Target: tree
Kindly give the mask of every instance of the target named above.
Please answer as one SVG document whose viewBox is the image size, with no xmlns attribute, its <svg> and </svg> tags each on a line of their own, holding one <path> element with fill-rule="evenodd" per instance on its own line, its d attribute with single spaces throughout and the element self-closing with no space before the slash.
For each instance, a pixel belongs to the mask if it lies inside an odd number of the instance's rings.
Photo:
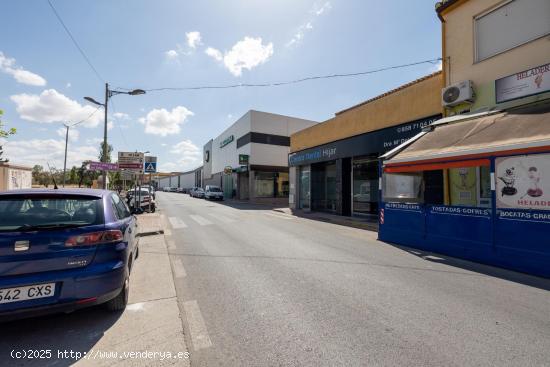
<svg viewBox="0 0 550 367">
<path fill-rule="evenodd" d="M 113 150 L 113 146 L 109 144 L 107 146 L 107 156 L 105 162 L 111 162 L 111 154 Z M 100 153 L 98 157 L 100 161 L 100 162 L 104 162 L 103 157 L 103 148 L 104 144 L 102 141 L 100 144 Z"/>
<path fill-rule="evenodd" d="M 74 184 L 78 183 L 78 178 L 77 167 L 75 166 L 73 166 L 70 171 L 69 176 L 69 184 Z"/>
<path fill-rule="evenodd" d="M 16 129 L 15 128 L 11 128 L 7 130 L 5 130 L 3 126 L 3 122 L 1 120 L 1 115 L 2 117 L 4 111 L 0 110 L 0 138 L 7 138 L 7 137 L 16 133 Z M 2 146 L 0 144 L 0 162 L 8 162 L 8 159 L 2 158 L 3 152 Z"/>
<path fill-rule="evenodd" d="M 46 187 L 48 187 L 50 180 L 50 174 L 44 170 L 43 166 L 39 165 L 35 165 L 32 170 L 32 175 L 33 183 L 38 185 L 42 185 Z"/>
</svg>

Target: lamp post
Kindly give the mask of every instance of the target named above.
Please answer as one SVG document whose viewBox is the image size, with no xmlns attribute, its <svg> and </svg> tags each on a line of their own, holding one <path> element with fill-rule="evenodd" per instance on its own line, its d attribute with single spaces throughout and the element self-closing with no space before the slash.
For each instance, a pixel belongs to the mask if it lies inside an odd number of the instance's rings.
<svg viewBox="0 0 550 367">
<path fill-rule="evenodd" d="M 108 102 L 111 97 L 118 94 L 139 95 L 147 93 L 141 89 L 135 89 L 127 92 L 114 90 L 109 90 L 109 85 L 107 82 L 105 85 L 105 102 L 101 103 L 97 101 L 91 97 L 84 97 L 84 99 L 90 102 L 99 106 L 103 106 L 104 110 L 104 128 L 103 151 L 103 157 L 102 162 L 107 162 L 108 147 L 107 142 L 108 120 Z M 103 179 L 102 188 L 105 189 L 107 188 L 106 180 L 107 182 L 107 171 L 103 170 Z"/>
</svg>

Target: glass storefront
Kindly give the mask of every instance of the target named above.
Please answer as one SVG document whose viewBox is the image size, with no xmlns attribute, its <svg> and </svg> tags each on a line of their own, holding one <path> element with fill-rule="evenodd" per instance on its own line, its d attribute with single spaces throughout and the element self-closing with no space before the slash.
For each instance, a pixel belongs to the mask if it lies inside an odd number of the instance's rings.
<svg viewBox="0 0 550 367">
<path fill-rule="evenodd" d="M 378 160 L 375 158 L 361 158 L 353 160 L 352 173 L 353 197 L 352 208 L 353 214 L 366 215 L 377 215 L 378 209 L 378 199 L 379 195 L 378 188 Z"/>
<path fill-rule="evenodd" d="M 258 171 L 254 173 L 255 189 L 255 197 L 288 197 L 289 193 L 289 176 L 288 172 L 264 172 Z"/>
<path fill-rule="evenodd" d="M 336 203 L 337 199 L 336 188 L 336 162 L 334 161 L 311 164 L 311 180 L 312 210 L 332 212 L 336 212 Z"/>
<path fill-rule="evenodd" d="M 299 209 L 310 209 L 310 175 L 311 171 L 309 166 L 300 166 L 299 187 Z"/>
</svg>

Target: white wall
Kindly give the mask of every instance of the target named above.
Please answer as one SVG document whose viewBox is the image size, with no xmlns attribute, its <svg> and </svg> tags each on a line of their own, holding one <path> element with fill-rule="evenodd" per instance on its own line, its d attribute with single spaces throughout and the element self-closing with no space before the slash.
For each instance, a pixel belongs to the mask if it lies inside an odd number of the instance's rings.
<svg viewBox="0 0 550 367">
<path fill-rule="evenodd" d="M 245 154 L 250 156 L 250 164 L 260 165 L 281 166 L 288 166 L 288 159 L 289 147 L 265 144 L 251 143 L 245 145 L 237 150 L 237 140 L 244 135 L 250 132 L 256 132 L 260 133 L 284 136 L 289 136 L 298 131 L 316 124 L 316 122 L 287 116 L 251 110 L 249 111 L 232 125 L 225 131 L 213 140 L 211 153 L 212 165 L 212 174 L 218 173 L 223 171 L 224 167 L 229 166 L 235 168 L 239 166 L 238 158 L 239 154 Z M 234 141 L 222 148 L 219 147 L 220 143 L 233 134 Z"/>
<path fill-rule="evenodd" d="M 191 171 L 180 175 L 180 187 L 182 188 L 189 189 L 195 186 L 195 171 Z"/>
<path fill-rule="evenodd" d="M 250 147 L 248 146 L 241 147 L 241 149 L 237 149 L 237 139 L 249 132 L 251 124 L 250 117 L 250 110 L 221 134 L 213 140 L 212 147 L 212 174 L 218 173 L 223 171 L 224 167 L 228 166 L 237 167 L 239 166 L 238 157 L 239 154 L 250 154 Z M 234 140 L 230 143 L 222 148 L 220 148 L 220 143 L 232 134 L 234 136 Z"/>
</svg>

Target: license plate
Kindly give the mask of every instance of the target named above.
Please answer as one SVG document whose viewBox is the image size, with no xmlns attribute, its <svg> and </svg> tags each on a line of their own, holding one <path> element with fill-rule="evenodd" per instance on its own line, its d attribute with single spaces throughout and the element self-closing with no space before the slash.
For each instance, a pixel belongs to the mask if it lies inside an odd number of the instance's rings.
<svg viewBox="0 0 550 367">
<path fill-rule="evenodd" d="M 55 293 L 55 283 L 48 283 L 46 284 L 41 284 L 28 286 L 9 288 L 0 289 L 0 304 L 9 303 L 41 298 L 53 297 Z"/>
</svg>

